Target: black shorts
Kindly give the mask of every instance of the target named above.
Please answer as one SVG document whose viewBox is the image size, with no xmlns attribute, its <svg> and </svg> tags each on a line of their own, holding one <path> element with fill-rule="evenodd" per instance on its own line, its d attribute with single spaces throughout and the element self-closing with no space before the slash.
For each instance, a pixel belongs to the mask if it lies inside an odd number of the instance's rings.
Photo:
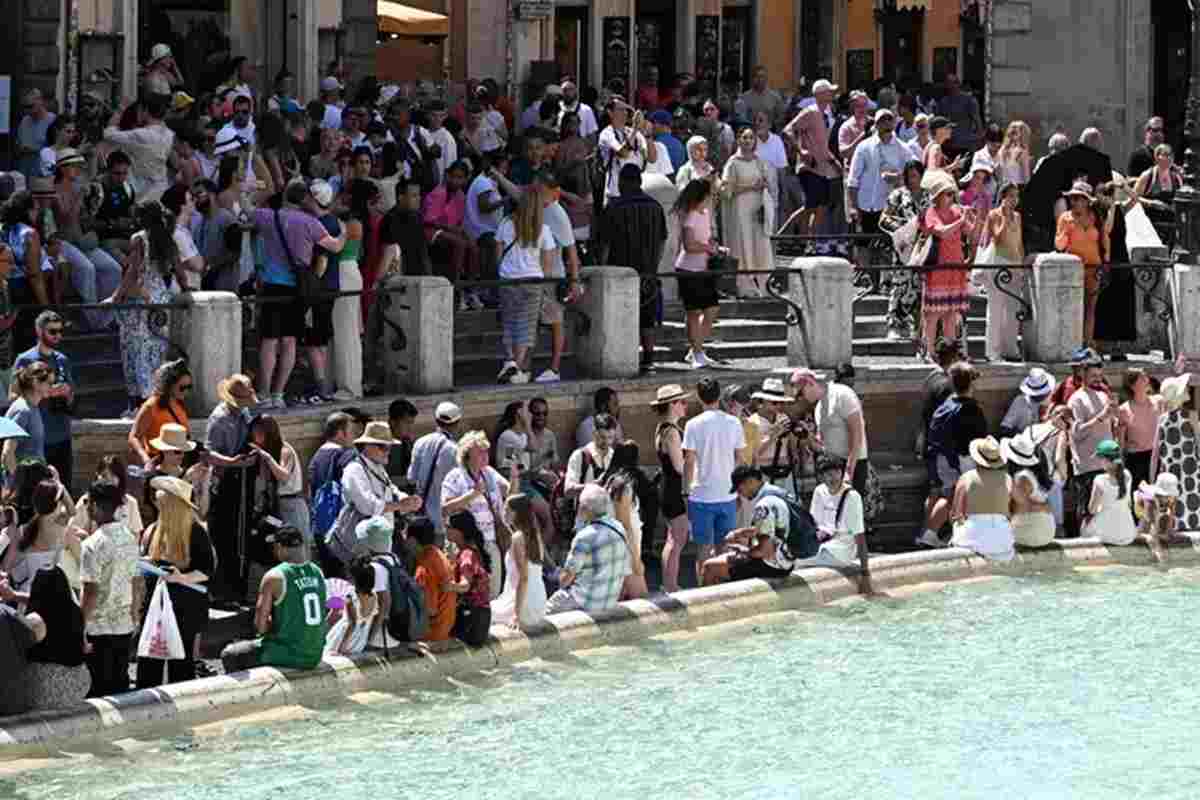
<svg viewBox="0 0 1200 800">
<path fill-rule="evenodd" d="M 644 277 L 639 295 L 639 330 L 649 330 L 657 328 L 662 322 L 662 291 L 660 285 L 653 283 L 653 279 Z"/>
<path fill-rule="evenodd" d="M 756 558 L 749 558 L 736 561 L 730 566 L 730 580 L 740 580 L 752 578 L 774 579 L 787 577 L 791 571 L 777 568 L 766 564 L 763 560 Z"/>
<path fill-rule="evenodd" d="M 831 187 L 832 183 L 831 179 L 821 176 L 811 170 L 798 173 L 804 191 L 806 208 L 828 207 L 831 203 L 832 192 Z"/>
<path fill-rule="evenodd" d="M 261 298 L 289 298 L 291 301 L 270 302 L 261 304 L 258 326 L 259 339 L 302 338 L 305 332 L 305 306 L 298 294 L 298 288 L 273 284 L 264 284 L 259 292 Z"/>
<path fill-rule="evenodd" d="M 697 272 L 693 275 L 679 277 L 679 294 L 685 309 L 691 311 L 700 310 L 719 306 L 719 299 L 717 293 L 717 277 L 711 273 L 705 272 Z"/>
<path fill-rule="evenodd" d="M 334 335 L 332 316 L 333 302 L 323 302 L 308 307 L 308 311 L 311 315 L 311 324 L 306 326 L 303 338 L 303 346 L 316 348 L 328 346 Z"/>
</svg>

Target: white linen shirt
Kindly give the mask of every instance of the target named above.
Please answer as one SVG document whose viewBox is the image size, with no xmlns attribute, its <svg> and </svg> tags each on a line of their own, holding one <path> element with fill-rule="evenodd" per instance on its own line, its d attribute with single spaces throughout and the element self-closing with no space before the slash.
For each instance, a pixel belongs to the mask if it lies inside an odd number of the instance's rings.
<svg viewBox="0 0 1200 800">
<path fill-rule="evenodd" d="M 876 134 L 859 143 L 852 158 L 847 186 L 858 190 L 858 209 L 870 212 L 878 212 L 886 209 L 888 196 L 893 187 L 882 178 L 882 173 L 887 170 L 901 175 L 905 164 L 910 158 L 911 152 L 908 147 L 894 136 L 885 144 Z"/>
</svg>

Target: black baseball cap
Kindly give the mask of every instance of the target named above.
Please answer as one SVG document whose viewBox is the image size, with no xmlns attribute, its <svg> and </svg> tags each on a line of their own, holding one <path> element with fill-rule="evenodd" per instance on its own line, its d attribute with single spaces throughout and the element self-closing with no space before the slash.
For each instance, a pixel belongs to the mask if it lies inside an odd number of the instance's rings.
<svg viewBox="0 0 1200 800">
<path fill-rule="evenodd" d="M 950 120 L 943 116 L 935 116 L 930 121 L 930 130 L 934 131 L 944 127 L 956 127 Z"/>
<path fill-rule="evenodd" d="M 272 544 L 278 544 L 288 548 L 298 547 L 304 545 L 304 538 L 300 531 L 296 528 L 291 526 L 285 526 L 265 537 L 266 542 Z"/>
</svg>

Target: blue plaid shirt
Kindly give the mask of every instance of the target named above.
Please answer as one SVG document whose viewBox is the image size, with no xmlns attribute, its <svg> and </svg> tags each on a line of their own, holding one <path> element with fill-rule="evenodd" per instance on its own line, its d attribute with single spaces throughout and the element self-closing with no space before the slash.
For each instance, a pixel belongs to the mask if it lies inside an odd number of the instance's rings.
<svg viewBox="0 0 1200 800">
<path fill-rule="evenodd" d="M 563 591 L 584 611 L 599 611 L 615 607 L 619 599 L 624 577 L 632 573 L 632 565 L 623 527 L 620 522 L 610 516 L 605 516 L 583 527 L 575 536 L 564 568 L 575 575 L 575 581 Z"/>
</svg>

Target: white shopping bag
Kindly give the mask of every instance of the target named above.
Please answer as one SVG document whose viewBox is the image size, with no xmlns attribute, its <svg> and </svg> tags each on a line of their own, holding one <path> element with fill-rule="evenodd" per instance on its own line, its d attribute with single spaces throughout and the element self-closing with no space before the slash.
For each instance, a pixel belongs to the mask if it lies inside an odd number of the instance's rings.
<svg viewBox="0 0 1200 800">
<path fill-rule="evenodd" d="M 893 247 L 899 258 L 899 263 L 911 265 L 910 259 L 918 237 L 919 227 L 919 217 L 914 217 L 891 233 Z"/>
<path fill-rule="evenodd" d="M 139 641 L 137 653 L 139 658 L 170 660 L 185 659 L 185 651 L 170 597 L 166 581 L 160 579 L 151 600 Z"/>
</svg>

